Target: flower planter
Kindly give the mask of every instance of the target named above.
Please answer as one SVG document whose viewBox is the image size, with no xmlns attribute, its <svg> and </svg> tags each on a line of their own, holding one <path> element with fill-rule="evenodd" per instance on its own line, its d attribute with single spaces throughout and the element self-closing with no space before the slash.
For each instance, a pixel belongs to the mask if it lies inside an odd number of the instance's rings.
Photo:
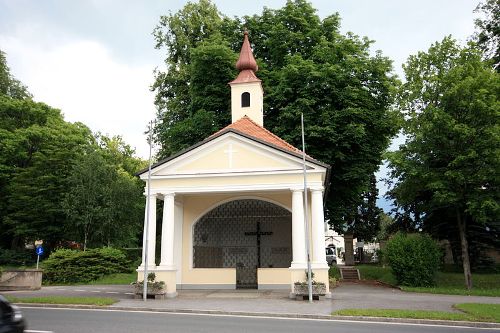
<svg viewBox="0 0 500 333">
<path fill-rule="evenodd" d="M 154 284 L 149 283 L 147 289 L 147 296 L 154 296 L 155 299 L 164 299 L 166 292 L 165 286 L 162 282 L 161 286 L 158 282 L 152 283 Z M 135 298 L 141 298 L 143 297 L 144 287 L 142 282 L 137 282 L 133 284 L 135 289 L 134 294 L 135 294 Z"/>
<path fill-rule="evenodd" d="M 308 283 L 304 283 L 296 282 L 294 285 L 294 293 L 297 299 L 301 300 L 308 299 L 309 293 Z M 326 294 L 326 285 L 323 283 L 316 282 L 318 283 L 313 284 L 312 287 L 312 291 L 313 299 L 319 300 L 321 296 L 323 298 Z"/>
</svg>

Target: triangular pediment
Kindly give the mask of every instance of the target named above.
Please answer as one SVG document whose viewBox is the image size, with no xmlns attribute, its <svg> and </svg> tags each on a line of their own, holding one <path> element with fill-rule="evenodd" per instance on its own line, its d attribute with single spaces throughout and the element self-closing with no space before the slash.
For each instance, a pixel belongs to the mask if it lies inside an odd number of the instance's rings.
<svg viewBox="0 0 500 333">
<path fill-rule="evenodd" d="M 163 176 L 213 174 L 228 174 L 252 172 L 275 172 L 298 171 L 302 170 L 302 161 L 299 156 L 292 155 L 279 149 L 273 147 L 253 140 L 235 133 L 229 132 L 223 135 L 205 143 L 179 156 L 154 167 L 152 171 L 152 176 Z M 307 169 L 324 169 L 323 167 L 307 162 Z"/>
</svg>

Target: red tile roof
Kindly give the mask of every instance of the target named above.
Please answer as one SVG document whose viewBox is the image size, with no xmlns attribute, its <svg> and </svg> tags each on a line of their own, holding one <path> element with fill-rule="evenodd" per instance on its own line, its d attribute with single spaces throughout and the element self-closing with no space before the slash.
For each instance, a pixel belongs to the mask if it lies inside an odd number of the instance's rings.
<svg viewBox="0 0 500 333">
<path fill-rule="evenodd" d="M 212 135 L 211 137 L 215 136 L 224 131 L 229 129 L 233 129 L 254 138 L 265 142 L 278 147 L 292 152 L 301 154 L 301 150 L 293 146 L 282 139 L 268 130 L 251 120 L 247 115 L 237 121 L 229 125 Z"/>
</svg>

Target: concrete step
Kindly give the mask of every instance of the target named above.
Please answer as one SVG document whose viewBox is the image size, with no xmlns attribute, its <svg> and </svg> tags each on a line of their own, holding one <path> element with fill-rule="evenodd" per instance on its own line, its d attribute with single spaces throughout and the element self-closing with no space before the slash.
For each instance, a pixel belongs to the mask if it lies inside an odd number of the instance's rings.
<svg viewBox="0 0 500 333">
<path fill-rule="evenodd" d="M 341 269 L 340 267 L 341 277 L 342 279 L 348 281 L 355 281 L 359 280 L 359 274 L 358 270 L 352 267 L 342 267 Z"/>
</svg>

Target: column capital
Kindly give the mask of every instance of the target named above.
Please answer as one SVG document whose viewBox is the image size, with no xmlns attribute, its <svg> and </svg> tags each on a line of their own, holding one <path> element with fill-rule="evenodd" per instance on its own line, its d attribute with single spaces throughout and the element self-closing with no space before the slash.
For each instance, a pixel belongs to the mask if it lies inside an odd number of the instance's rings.
<svg viewBox="0 0 500 333">
<path fill-rule="evenodd" d="M 316 187 L 311 187 L 310 190 L 313 194 L 314 193 L 321 192 L 321 194 L 324 190 L 324 187 L 322 186 L 314 186 Z"/>
<path fill-rule="evenodd" d="M 164 198 L 167 197 L 175 197 L 175 192 L 164 192 L 160 193 L 162 194 Z"/>
<path fill-rule="evenodd" d="M 290 191 L 294 193 L 299 192 L 303 193 L 304 192 L 304 188 L 302 187 L 292 187 L 291 186 Z"/>
</svg>

